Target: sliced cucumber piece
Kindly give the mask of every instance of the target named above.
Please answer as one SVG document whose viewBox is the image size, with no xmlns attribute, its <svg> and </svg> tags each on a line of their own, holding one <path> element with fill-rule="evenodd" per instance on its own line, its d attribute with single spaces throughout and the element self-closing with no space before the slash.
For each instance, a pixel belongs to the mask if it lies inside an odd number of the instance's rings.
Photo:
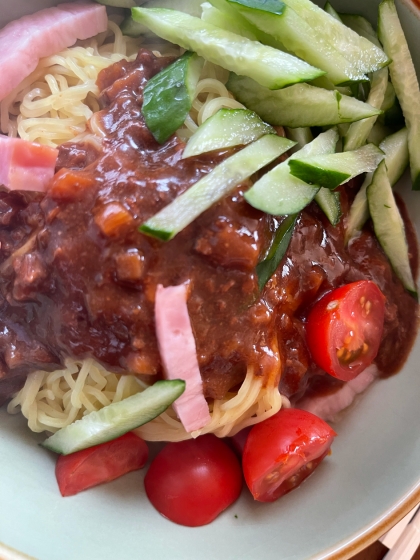
<svg viewBox="0 0 420 560">
<path fill-rule="evenodd" d="M 342 22 L 341 21 L 340 15 L 338 13 L 333 7 L 330 2 L 326 2 L 324 9 L 328 14 L 338 21 Z"/>
<path fill-rule="evenodd" d="M 335 226 L 339 223 L 342 214 L 341 210 L 340 197 L 340 192 L 334 192 L 327 188 L 321 187 L 315 196 L 315 200 L 320 207 L 323 211 L 332 225 Z"/>
<path fill-rule="evenodd" d="M 218 165 L 214 170 L 199 181 L 153 217 L 148 220 L 140 227 L 140 231 L 163 240 L 168 240 L 172 238 L 212 205 L 228 194 L 239 184 L 292 147 L 294 142 L 276 135 L 266 135 Z"/>
<path fill-rule="evenodd" d="M 401 177 L 409 162 L 408 147 L 408 130 L 405 128 L 389 136 L 379 144 L 379 148 L 384 152 L 388 178 L 392 187 Z M 346 245 L 351 238 L 355 236 L 363 227 L 369 217 L 369 209 L 367 199 L 367 189 L 372 180 L 373 173 L 368 173 L 364 181 L 351 206 L 347 220 L 345 238 Z"/>
<path fill-rule="evenodd" d="M 372 128 L 371 132 L 369 134 L 367 141 L 368 143 L 372 143 L 378 146 L 386 137 L 392 134 L 392 130 L 388 127 L 385 126 L 381 123 L 377 121 Z"/>
<path fill-rule="evenodd" d="M 420 92 L 418 80 L 409 49 L 399 20 L 394 1 L 390 0 L 383 0 L 380 5 L 378 31 L 379 37 L 387 54 L 392 60 L 390 67 L 390 75 L 406 121 L 408 132 L 408 144 L 410 159 L 411 176 L 414 190 L 420 190 Z"/>
<path fill-rule="evenodd" d="M 257 113 L 265 121 L 273 125 L 281 125 L 294 128 L 312 126 L 328 126 L 340 123 L 351 122 L 379 114 L 379 110 L 355 99 L 342 95 L 337 91 L 329 91 L 306 84 L 298 84 L 279 91 L 271 91 L 261 86 L 251 79 L 231 73 L 227 87 L 234 95 L 238 101 Z"/>
<path fill-rule="evenodd" d="M 265 285 L 277 269 L 287 250 L 292 236 L 297 219 L 297 214 L 293 214 L 285 218 L 276 231 L 273 241 L 266 257 L 258 264 L 256 268 L 259 289 L 261 292 Z"/>
<path fill-rule="evenodd" d="M 244 195 L 247 202 L 256 208 L 273 215 L 284 215 L 298 213 L 313 200 L 320 187 L 312 186 L 291 175 L 288 163 L 291 159 L 299 157 L 309 157 L 321 154 L 330 154 L 334 153 L 338 138 L 338 133 L 334 128 L 324 133 L 320 134 L 317 138 L 286 160 L 267 173 L 252 186 Z"/>
<path fill-rule="evenodd" d="M 394 186 L 404 172 L 409 162 L 408 141 L 408 132 L 407 128 L 404 128 L 399 131 L 387 137 L 379 144 L 379 148 L 385 153 L 385 161 L 387 168 L 387 172 L 389 180 L 392 186 Z"/>
<path fill-rule="evenodd" d="M 320 34 L 327 34 L 329 43 L 348 60 L 363 72 L 372 72 L 389 64 L 390 60 L 384 52 L 370 41 L 356 33 L 345 25 L 329 15 L 315 4 L 309 0 L 284 0 L 284 3 L 294 10 L 301 18 L 305 19 L 310 26 Z"/>
<path fill-rule="evenodd" d="M 344 151 L 349 151 L 357 149 L 365 144 L 378 116 L 374 116 L 351 124 L 347 133 L 344 139 Z M 370 92 L 367 99 L 367 103 L 375 108 L 380 109 L 382 105 L 387 87 L 388 81 L 388 68 L 383 68 L 373 73 Z"/>
<path fill-rule="evenodd" d="M 65 455 L 112 440 L 152 420 L 166 410 L 185 390 L 185 380 L 160 380 L 143 391 L 118 402 L 110 404 L 99 410 L 90 413 L 68 426 L 61 429 L 42 443 L 42 446 L 54 452 Z"/>
<path fill-rule="evenodd" d="M 361 231 L 369 216 L 369 208 L 367 200 L 367 187 L 371 184 L 373 173 L 367 173 L 366 177 L 355 198 L 352 204 L 346 221 L 345 244 L 347 245 L 349 241 Z"/>
<path fill-rule="evenodd" d="M 400 104 L 396 95 L 395 90 L 391 82 L 388 82 L 387 89 L 385 95 L 384 101 L 381 107 L 383 113 L 378 117 L 378 121 L 385 126 L 398 127 L 400 128 L 405 126 L 404 116 L 403 115 Z"/>
<path fill-rule="evenodd" d="M 384 157 L 384 153 L 379 148 L 372 144 L 368 144 L 355 151 L 335 154 L 315 156 L 303 159 L 291 158 L 287 161 L 290 168 L 291 174 L 310 184 L 321 186 L 332 189 L 358 175 L 375 170 Z"/>
<path fill-rule="evenodd" d="M 239 145 L 246 145 L 267 134 L 276 134 L 275 130 L 269 125 L 261 120 L 255 112 L 243 109 L 230 109 L 222 108 L 216 114 L 211 117 L 201 125 L 189 140 L 185 149 L 182 157 L 186 158 L 210 151 L 227 148 Z"/>
<path fill-rule="evenodd" d="M 344 24 L 355 32 L 359 35 L 366 38 L 377 46 L 380 47 L 377 35 L 373 27 L 367 19 L 362 16 L 353 14 L 339 14 L 341 20 Z"/>
<path fill-rule="evenodd" d="M 293 128 L 286 127 L 286 136 L 290 139 L 296 142 L 296 146 L 292 149 L 292 153 L 294 153 L 301 149 L 308 144 L 313 141 L 313 135 L 311 130 L 309 127 Z"/>
<path fill-rule="evenodd" d="M 367 190 L 367 195 L 370 213 L 377 238 L 388 258 L 396 274 L 402 282 L 405 288 L 415 296 L 417 296 L 417 291 L 410 266 L 407 242 L 405 232 L 404 224 L 397 206 L 387 174 L 385 162 L 382 162 L 375 173 L 371 183 Z"/>
<path fill-rule="evenodd" d="M 329 90 L 335 90 L 344 95 L 348 96 L 352 96 L 352 88 L 349 86 L 335 86 L 325 75 L 311 81 L 311 85 Z"/>
<path fill-rule="evenodd" d="M 189 50 L 193 50 L 206 59 L 227 69 L 251 77 L 262 85 L 272 89 L 280 88 L 295 83 L 313 79 L 325 73 L 321 70 L 315 68 L 291 55 L 216 27 L 199 19 L 175 10 L 132 8 L 132 16 L 134 20 L 144 24 L 159 36 Z"/>
<path fill-rule="evenodd" d="M 254 41 L 259 40 L 251 25 L 243 18 L 238 18 L 232 17 L 228 12 L 223 12 L 206 1 L 202 6 L 202 14 L 201 19 L 207 23 L 247 38 Z"/>
<path fill-rule="evenodd" d="M 147 36 L 152 35 L 151 31 L 145 26 L 139 23 L 134 21 L 129 15 L 121 22 L 120 27 L 122 33 L 126 36 L 136 38 L 142 36 Z"/>
<path fill-rule="evenodd" d="M 194 53 L 187 52 L 181 57 L 150 79 L 145 86 L 143 97 L 142 114 L 149 129 L 157 141 L 162 144 L 183 124 L 191 108 L 197 84 L 205 61 Z"/>
<path fill-rule="evenodd" d="M 292 9 L 288 8 L 284 3 L 277 0 L 265 3 L 258 0 L 222 0 L 237 8 L 238 12 L 257 28 L 268 33 L 283 44 L 288 50 L 314 66 L 326 71 L 329 79 L 335 84 L 343 84 L 353 81 L 367 80 L 366 76 L 359 66 L 351 63 L 329 43 L 325 30 L 321 33 L 313 28 Z"/>
</svg>

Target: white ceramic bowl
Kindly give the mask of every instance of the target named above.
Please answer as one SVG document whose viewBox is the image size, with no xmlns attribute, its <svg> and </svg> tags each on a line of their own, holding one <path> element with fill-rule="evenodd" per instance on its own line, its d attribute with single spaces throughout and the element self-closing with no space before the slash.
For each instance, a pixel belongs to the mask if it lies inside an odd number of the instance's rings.
<svg viewBox="0 0 420 560">
<path fill-rule="evenodd" d="M 413 350 L 402 372 L 389 380 L 376 382 L 336 427 L 339 435 L 334 444 L 333 453 L 301 487 L 273 504 L 254 503 L 248 492 L 244 492 L 240 500 L 210 525 L 193 529 L 175 525 L 158 515 L 146 498 L 142 480 L 145 472 L 134 472 L 117 481 L 64 500 L 58 492 L 54 474 L 54 457 L 36 445 L 38 438 L 27 430 L 24 418 L 7 415 L 4 407 L 0 411 L 0 533 L 0 557 L 5 560 L 32 557 L 42 560 L 125 560 L 133 559 L 167 560 L 290 560 L 348 558 L 372 542 L 392 526 L 420 500 L 420 342 Z M 420 11 L 412 7 L 411 0 L 401 0 L 399 11 L 420 75 Z M 52 0 L 0 0 L 0 25 L 18 16 L 57 3 Z M 375 22 L 379 0 L 335 0 L 334 5 L 339 11 L 363 14 Z M 411 193 L 408 174 L 400 184 L 412 216 L 420 230 L 420 193 Z M 22 551 L 23 555 L 10 549 Z"/>
</svg>

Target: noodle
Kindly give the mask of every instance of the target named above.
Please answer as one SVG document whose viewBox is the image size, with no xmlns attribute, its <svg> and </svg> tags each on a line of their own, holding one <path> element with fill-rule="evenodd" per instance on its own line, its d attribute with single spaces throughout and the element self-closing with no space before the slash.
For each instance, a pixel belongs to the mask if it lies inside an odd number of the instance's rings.
<svg viewBox="0 0 420 560">
<path fill-rule="evenodd" d="M 141 42 L 124 36 L 116 24 L 110 20 L 108 32 L 40 61 L 36 69 L 0 103 L 0 128 L 3 133 L 55 147 L 67 141 L 87 140 L 100 145 L 103 133 L 94 114 L 100 108 L 98 99 L 99 93 L 96 81 L 101 70 L 118 61 L 135 59 Z M 29 429 L 36 432 L 55 432 L 91 412 L 144 390 L 146 385 L 133 375 L 117 375 L 108 371 L 92 359 L 78 360 L 68 358 L 63 369 L 52 372 L 36 371 L 28 376 L 24 386 L 13 398 L 7 409 L 12 415 L 20 411 L 28 420 Z M 231 435 L 276 413 L 282 407 L 282 397 L 275 382 L 263 387 L 263 381 L 255 376 L 252 366 L 248 368 L 245 380 L 236 394 L 228 394 L 225 399 L 210 402 L 211 422 L 202 429 L 191 434 L 187 433 L 171 408 L 152 421 L 135 430 L 140 436 L 149 441 L 178 441 L 207 433 L 213 433 L 220 437 Z M 197 86 L 190 113 L 176 134 L 185 141 L 196 131 L 198 127 L 221 108 L 244 108 L 226 89 L 227 71 L 207 61 Z M 153 51 L 156 56 L 167 54 L 179 56 L 180 50 L 169 45 L 166 51 Z M 278 380 L 279 370 L 270 379 Z M 25 246 L 17 251 L 27 252 Z M 285 406 L 290 406 L 286 399 Z"/>
</svg>

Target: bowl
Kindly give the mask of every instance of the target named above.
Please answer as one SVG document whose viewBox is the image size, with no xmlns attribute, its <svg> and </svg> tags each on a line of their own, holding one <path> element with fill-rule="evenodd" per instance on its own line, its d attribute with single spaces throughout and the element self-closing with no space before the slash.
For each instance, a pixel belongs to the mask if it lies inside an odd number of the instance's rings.
<svg viewBox="0 0 420 560">
<path fill-rule="evenodd" d="M 28 431 L 24 417 L 7 415 L 5 407 L 0 409 L 0 540 L 0 557 L 6 560 L 32 557 L 42 560 L 128 560 L 133 558 L 184 560 L 252 560 L 262 557 L 266 560 L 347 559 L 381 536 L 420 501 L 420 378 L 418 368 L 420 361 L 420 343 L 419 339 L 400 374 L 372 385 L 335 427 L 339 434 L 334 444 L 332 456 L 321 464 L 317 472 L 296 490 L 273 504 L 256 503 L 245 490 L 239 500 L 210 525 L 193 529 L 175 525 L 158 515 L 146 498 L 143 486 L 144 471 L 134 472 L 116 481 L 64 500 L 58 491 L 54 475 L 54 457 L 37 445 L 41 438 Z M 416 66 L 420 75 L 420 10 L 409 0 L 400 0 L 398 8 Z M 53 0 L 14 0 L 0 0 L 0 25 L 24 14 L 58 3 Z M 379 0 L 335 0 L 334 5 L 339 11 L 362 14 L 375 22 Z M 420 194 L 411 191 L 407 173 L 399 185 L 418 231 L 420 227 Z"/>
</svg>

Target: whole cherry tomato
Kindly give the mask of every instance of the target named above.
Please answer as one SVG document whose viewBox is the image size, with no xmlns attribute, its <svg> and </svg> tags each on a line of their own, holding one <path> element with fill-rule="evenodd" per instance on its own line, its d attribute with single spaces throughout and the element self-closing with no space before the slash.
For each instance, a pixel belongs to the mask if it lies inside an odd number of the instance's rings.
<svg viewBox="0 0 420 560">
<path fill-rule="evenodd" d="M 164 516 L 176 523 L 187 526 L 199 526 L 207 524 L 213 520 L 239 497 L 242 486 L 242 475 L 239 462 L 233 451 L 222 441 L 213 435 L 205 435 L 197 438 L 176 443 L 168 443 L 153 461 L 146 475 L 144 483 L 147 495 L 154 507 Z"/>
<path fill-rule="evenodd" d="M 306 411 L 295 409 L 281 409 L 278 413 L 253 427 L 250 432 L 245 445 L 242 462 L 245 480 L 255 500 L 263 502 L 271 502 L 276 500 L 299 485 L 303 480 L 309 476 L 328 453 L 332 442 L 336 434 L 332 428 L 321 419 Z"/>
<path fill-rule="evenodd" d="M 313 359 L 318 366 L 331 375 L 343 381 L 348 381 L 354 378 L 373 362 L 378 352 L 383 332 L 385 308 L 385 297 L 375 283 L 371 281 L 364 280 L 345 285 L 326 294 L 316 303 L 309 314 L 306 329 L 308 346 Z"/>
</svg>

